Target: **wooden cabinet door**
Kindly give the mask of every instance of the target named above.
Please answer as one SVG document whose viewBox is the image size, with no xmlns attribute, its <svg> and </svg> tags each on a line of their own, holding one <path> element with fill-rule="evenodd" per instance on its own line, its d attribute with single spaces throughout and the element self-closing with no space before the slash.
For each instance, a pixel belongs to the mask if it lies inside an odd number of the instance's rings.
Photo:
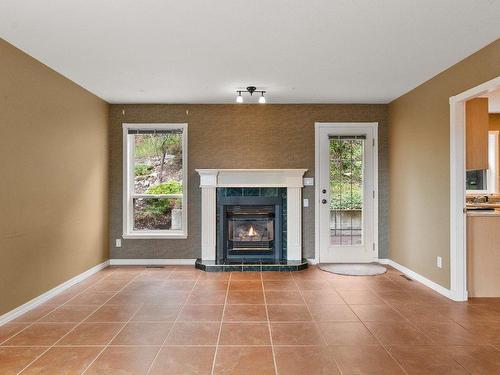
<svg viewBox="0 0 500 375">
<path fill-rule="evenodd" d="M 489 125 L 488 102 L 488 98 L 475 98 L 466 102 L 466 169 L 471 170 L 488 169 L 488 133 Z"/>
</svg>

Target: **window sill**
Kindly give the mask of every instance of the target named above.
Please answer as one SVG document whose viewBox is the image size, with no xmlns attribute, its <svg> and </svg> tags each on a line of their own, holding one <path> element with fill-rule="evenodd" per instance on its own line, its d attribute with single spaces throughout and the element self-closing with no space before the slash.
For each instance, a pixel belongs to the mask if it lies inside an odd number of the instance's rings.
<svg viewBox="0 0 500 375">
<path fill-rule="evenodd" d="M 123 234 L 122 237 L 124 239 L 187 239 L 187 233 L 183 232 L 173 232 L 169 233 L 131 233 Z"/>
</svg>

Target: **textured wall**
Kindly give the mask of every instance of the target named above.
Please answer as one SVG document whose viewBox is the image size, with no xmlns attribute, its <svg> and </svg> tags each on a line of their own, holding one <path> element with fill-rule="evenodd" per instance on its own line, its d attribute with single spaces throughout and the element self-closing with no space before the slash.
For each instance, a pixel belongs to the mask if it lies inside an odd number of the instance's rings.
<svg viewBox="0 0 500 375">
<path fill-rule="evenodd" d="M 391 177 L 390 182 L 390 258 L 395 261 L 445 287 L 450 286 L 450 121 L 449 98 L 500 75 L 500 39 L 455 65 L 389 104 L 389 149 Z M 436 268 L 436 256 L 441 256 L 443 260 L 443 269 Z"/>
<path fill-rule="evenodd" d="M 108 203 L 107 196 L 108 174 L 108 107 L 106 103 L 9 44 L 0 39 L 0 169 L 1 173 L 0 216 L 0 315 L 18 306 L 92 267 L 108 258 Z"/>
<path fill-rule="evenodd" d="M 388 189 L 387 132 L 387 105 L 238 105 L 110 105 L 110 132 L 111 154 L 110 183 L 110 238 L 111 258 L 195 258 L 200 256 L 200 200 L 199 177 L 195 171 L 196 168 L 308 168 L 307 176 L 314 176 L 314 122 L 379 122 L 379 182 L 380 216 L 379 221 L 380 257 L 387 258 L 388 240 Z M 123 248 L 114 248 L 114 239 L 122 236 L 122 126 L 123 122 L 188 122 L 188 156 L 189 162 L 188 240 L 157 240 L 133 239 L 123 240 Z M 305 187 L 304 198 L 309 198 L 311 206 L 303 209 L 304 232 L 303 236 L 305 257 L 314 257 L 314 187 Z"/>
</svg>

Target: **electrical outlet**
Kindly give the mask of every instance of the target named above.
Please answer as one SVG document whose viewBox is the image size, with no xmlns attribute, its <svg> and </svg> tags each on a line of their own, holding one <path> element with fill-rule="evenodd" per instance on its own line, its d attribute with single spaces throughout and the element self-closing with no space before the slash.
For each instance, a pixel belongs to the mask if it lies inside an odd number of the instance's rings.
<svg viewBox="0 0 500 375">
<path fill-rule="evenodd" d="M 438 268 L 442 268 L 442 257 L 438 256 L 437 259 L 437 266 Z"/>
<path fill-rule="evenodd" d="M 122 247 L 122 240 L 120 239 L 116 239 L 115 242 L 115 247 L 119 248 Z"/>
<path fill-rule="evenodd" d="M 307 199 L 303 199 L 303 207 L 309 207 L 309 200 Z"/>
</svg>

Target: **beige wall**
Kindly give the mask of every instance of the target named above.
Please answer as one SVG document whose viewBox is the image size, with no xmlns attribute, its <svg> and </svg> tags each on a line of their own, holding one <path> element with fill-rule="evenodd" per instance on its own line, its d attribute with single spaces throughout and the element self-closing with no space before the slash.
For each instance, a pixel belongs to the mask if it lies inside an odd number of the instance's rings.
<svg viewBox="0 0 500 375">
<path fill-rule="evenodd" d="M 449 98 L 466 90 L 500 75 L 500 39 L 491 44 L 389 104 L 389 153 L 390 183 L 390 257 L 395 261 L 445 287 L 450 287 L 450 213 L 449 129 L 450 125 Z M 436 268 L 436 256 L 443 257 L 443 269 Z"/>
<path fill-rule="evenodd" d="M 315 155 L 314 122 L 379 122 L 379 249 L 382 257 L 387 257 L 388 217 L 387 121 L 387 105 L 286 105 L 270 104 L 264 105 L 231 104 L 227 105 L 111 105 L 110 112 L 111 172 L 110 189 L 110 258 L 196 258 L 201 256 L 201 229 L 199 176 L 194 169 L 199 168 L 308 168 L 307 176 L 314 176 L 314 161 Z M 123 240 L 123 248 L 114 248 L 114 239 L 122 237 L 122 122 L 188 122 L 188 239 L 184 240 Z M 310 206 L 303 209 L 303 227 L 304 257 L 314 258 L 314 187 L 306 187 L 303 191 L 304 197 L 309 199 Z"/>
<path fill-rule="evenodd" d="M 0 39 L 0 244 L 0 315 L 20 305 L 108 258 L 107 235 L 107 202 L 108 170 L 107 103 Z"/>
</svg>

